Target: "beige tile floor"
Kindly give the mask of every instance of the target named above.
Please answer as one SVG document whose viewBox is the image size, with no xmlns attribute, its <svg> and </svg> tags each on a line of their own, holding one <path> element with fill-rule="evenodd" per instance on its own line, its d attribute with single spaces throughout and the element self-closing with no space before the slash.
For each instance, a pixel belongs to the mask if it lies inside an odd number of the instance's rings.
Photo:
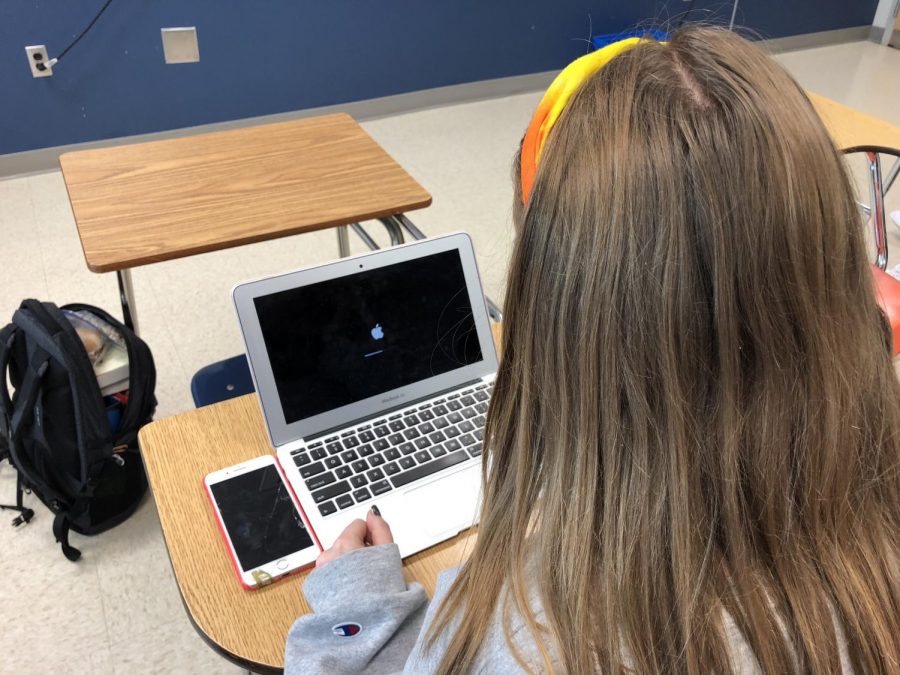
<svg viewBox="0 0 900 675">
<path fill-rule="evenodd" d="M 0 517 L 0 566 L 8 572 L 0 594 L 3 622 L 2 673 L 81 673 L 238 672 L 236 668 L 212 652 L 195 633 L 184 613 L 168 561 L 153 501 L 148 499 L 131 521 L 94 539 L 73 535 L 73 543 L 83 551 L 83 560 L 74 565 L 63 558 L 50 533 L 48 512 L 38 505 L 36 519 L 27 527 L 15 531 Z M 365 123 L 365 128 L 434 195 L 434 205 L 412 215 L 415 222 L 429 235 L 464 229 L 473 235 L 487 294 L 502 300 L 506 264 L 510 249 L 510 160 L 540 94 L 534 93 L 394 116 Z M 133 272 L 142 332 L 154 351 L 159 373 L 159 418 L 191 409 L 189 376 L 204 364 L 239 353 L 241 345 L 229 301 L 228 289 L 237 281 L 333 258 L 337 250 L 334 232 L 322 232 L 139 268 Z M 90 273 L 85 267 L 61 176 L 52 172 L 0 181 L 0 321 L 6 322 L 21 299 L 32 296 L 62 304 L 80 300 L 115 310 L 118 306 L 115 277 Z M 779 55 L 779 59 L 810 89 L 900 125 L 900 52 L 863 42 Z M 0 469 L 0 502 L 13 498 L 13 472 L 5 463 Z M 892 233 L 892 244 L 900 244 L 900 237 Z"/>
</svg>

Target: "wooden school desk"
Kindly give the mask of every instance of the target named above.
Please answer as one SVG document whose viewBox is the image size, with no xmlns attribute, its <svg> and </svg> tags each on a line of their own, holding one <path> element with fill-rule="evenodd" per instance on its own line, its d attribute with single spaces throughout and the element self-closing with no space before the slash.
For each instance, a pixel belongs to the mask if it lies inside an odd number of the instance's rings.
<svg viewBox="0 0 900 675">
<path fill-rule="evenodd" d="M 161 526 L 174 574 L 188 615 L 201 637 L 216 651 L 235 663 L 256 672 L 278 672 L 283 669 L 285 639 L 295 618 L 310 611 L 300 589 L 308 571 L 253 592 L 241 587 L 222 539 L 201 481 L 208 473 L 272 452 L 255 393 L 157 421 L 145 426 L 139 434 L 139 444 L 159 514 Z M 465 558 L 475 536 L 469 531 L 405 560 L 404 565 L 407 581 L 419 581 L 432 596 L 438 571 L 459 565 Z M 500 327 L 493 325 L 495 342 L 499 343 Z"/>
<path fill-rule="evenodd" d="M 59 159 L 87 265 L 92 272 L 117 272 L 125 323 L 137 325 L 130 271 L 132 267 L 337 226 L 341 256 L 347 253 L 347 225 L 358 231 L 359 220 L 382 219 L 393 239 L 402 238 L 396 214 L 430 205 L 432 197 L 347 114 L 337 114 L 180 138 L 66 153 Z"/>
</svg>

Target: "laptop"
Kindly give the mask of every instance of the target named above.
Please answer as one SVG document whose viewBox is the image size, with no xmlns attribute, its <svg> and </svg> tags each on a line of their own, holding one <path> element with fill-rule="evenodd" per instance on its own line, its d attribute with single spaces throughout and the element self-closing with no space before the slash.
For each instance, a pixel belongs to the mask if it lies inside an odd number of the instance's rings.
<svg viewBox="0 0 900 675">
<path fill-rule="evenodd" d="M 233 288 L 233 299 L 269 437 L 281 465 L 323 547 L 329 547 L 351 520 L 364 517 L 374 503 L 389 523 L 403 558 L 453 536 L 478 521 L 484 421 L 497 367 L 497 358 L 471 240 L 461 233 L 424 240 L 242 284 Z"/>
</svg>

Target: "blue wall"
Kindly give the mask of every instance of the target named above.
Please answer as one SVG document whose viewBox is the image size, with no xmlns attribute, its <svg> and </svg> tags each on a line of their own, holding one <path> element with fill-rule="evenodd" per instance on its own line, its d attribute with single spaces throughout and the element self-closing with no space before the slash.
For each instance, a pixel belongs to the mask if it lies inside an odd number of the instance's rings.
<svg viewBox="0 0 900 675">
<path fill-rule="evenodd" d="M 591 24 L 594 33 L 616 32 L 651 19 L 663 19 L 688 6 L 679 0 L 326 0 L 314 3 L 301 0 L 115 0 L 90 32 L 56 67 L 52 78 L 32 79 L 23 47 L 43 43 L 55 57 L 90 20 L 104 0 L 0 0 L 0 154 L 368 99 L 434 87 L 556 69 L 584 51 Z M 870 24 L 878 0 L 743 0 L 739 20 L 771 37 Z M 201 62 L 193 64 L 164 65 L 159 28 L 197 25 Z M 730 0 L 697 0 L 694 17 L 709 18 L 703 7 L 714 7 L 712 14 L 729 18 Z"/>
</svg>

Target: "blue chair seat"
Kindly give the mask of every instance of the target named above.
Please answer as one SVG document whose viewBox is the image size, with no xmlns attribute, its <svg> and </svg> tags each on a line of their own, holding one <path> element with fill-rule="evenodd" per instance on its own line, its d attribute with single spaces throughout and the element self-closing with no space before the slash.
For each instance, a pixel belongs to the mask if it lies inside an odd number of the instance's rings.
<svg viewBox="0 0 900 675">
<path fill-rule="evenodd" d="M 234 357 L 210 364 L 197 371 L 191 381 L 191 392 L 196 407 L 201 407 L 251 393 L 255 391 L 247 360 L 245 355 L 241 354 Z"/>
</svg>

